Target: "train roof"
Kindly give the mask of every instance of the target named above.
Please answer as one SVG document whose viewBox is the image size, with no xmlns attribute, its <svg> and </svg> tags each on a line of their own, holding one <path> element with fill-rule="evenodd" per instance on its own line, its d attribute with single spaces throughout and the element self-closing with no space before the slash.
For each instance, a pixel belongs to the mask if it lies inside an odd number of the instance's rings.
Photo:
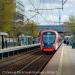
<svg viewBox="0 0 75 75">
<path fill-rule="evenodd" d="M 47 32 L 51 31 L 49 32 L 59 33 L 57 31 L 53 30 L 42 30 L 41 33 Z"/>
</svg>

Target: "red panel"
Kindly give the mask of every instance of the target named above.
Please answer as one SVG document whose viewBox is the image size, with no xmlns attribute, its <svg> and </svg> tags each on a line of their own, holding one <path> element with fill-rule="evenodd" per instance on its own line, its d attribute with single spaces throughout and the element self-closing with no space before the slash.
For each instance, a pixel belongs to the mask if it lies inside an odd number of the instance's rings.
<svg viewBox="0 0 75 75">
<path fill-rule="evenodd" d="M 48 52 L 46 51 L 50 52 L 56 50 L 53 48 L 43 48 L 43 51 L 45 51 Z"/>
</svg>

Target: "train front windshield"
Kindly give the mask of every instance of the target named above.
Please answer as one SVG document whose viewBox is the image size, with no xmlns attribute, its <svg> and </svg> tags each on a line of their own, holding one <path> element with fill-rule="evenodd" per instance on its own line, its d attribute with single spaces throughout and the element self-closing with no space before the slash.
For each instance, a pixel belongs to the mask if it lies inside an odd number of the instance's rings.
<svg viewBox="0 0 75 75">
<path fill-rule="evenodd" d="M 54 32 L 45 32 L 43 35 L 43 43 L 44 47 L 51 48 L 49 47 L 53 47 L 54 42 L 55 44 L 55 37 L 56 39 L 55 34 Z"/>
</svg>

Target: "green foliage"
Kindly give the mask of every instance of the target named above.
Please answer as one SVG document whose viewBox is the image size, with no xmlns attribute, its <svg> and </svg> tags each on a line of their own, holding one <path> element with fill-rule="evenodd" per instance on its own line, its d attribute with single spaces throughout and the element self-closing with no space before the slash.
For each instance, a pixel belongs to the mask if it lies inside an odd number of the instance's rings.
<svg viewBox="0 0 75 75">
<path fill-rule="evenodd" d="M 16 25 L 16 31 L 15 29 L 16 32 L 17 37 L 18 36 L 25 33 L 25 29 L 24 26 L 20 25 L 18 25 L 17 27 Z"/>
<path fill-rule="evenodd" d="M 74 33 L 75 31 L 75 16 L 71 16 L 70 16 L 69 21 L 68 25 L 69 23 L 69 28 L 72 33 Z"/>
<path fill-rule="evenodd" d="M 25 35 L 27 35 L 35 37 L 38 35 L 38 30 L 37 32 L 38 27 L 36 23 L 32 21 L 27 21 L 24 28 L 25 28 Z"/>
<path fill-rule="evenodd" d="M 7 32 L 11 35 L 9 36 L 14 36 L 23 34 L 33 36 L 37 36 L 37 24 L 29 20 L 30 21 L 25 22 L 25 25 L 20 25 L 22 24 L 17 25 L 16 26 L 14 22 L 16 13 L 15 14 L 16 10 L 16 5 L 14 1 L 16 0 L 0 0 L 0 31 L 3 32 Z M 15 29 L 14 27 L 15 25 Z"/>
<path fill-rule="evenodd" d="M 0 0 L 0 31 L 10 32 L 12 30 L 13 26 L 11 25 L 13 25 L 13 21 L 14 17 L 13 14 L 14 16 L 15 6 L 13 2 L 15 0 Z"/>
<path fill-rule="evenodd" d="M 36 23 L 32 21 L 28 20 L 27 22 L 26 20 L 24 25 L 17 25 L 16 27 L 16 31 L 15 29 L 16 33 L 17 37 L 18 36 L 22 34 L 26 34 L 24 35 L 29 36 L 37 37 L 38 33 L 37 31 L 38 27 Z"/>
<path fill-rule="evenodd" d="M 66 27 L 67 27 L 71 34 L 73 34 L 73 38 L 75 41 L 75 15 L 74 17 L 73 15 L 69 17 L 69 21 L 65 23 Z"/>
</svg>

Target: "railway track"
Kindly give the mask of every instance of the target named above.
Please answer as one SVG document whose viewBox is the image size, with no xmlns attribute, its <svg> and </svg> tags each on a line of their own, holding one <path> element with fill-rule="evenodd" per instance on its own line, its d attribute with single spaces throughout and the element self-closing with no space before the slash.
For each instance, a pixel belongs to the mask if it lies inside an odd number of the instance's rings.
<svg viewBox="0 0 75 75">
<path fill-rule="evenodd" d="M 2 66 L 0 66 L 0 75 L 35 75 L 35 74 L 39 74 L 41 70 L 44 68 L 44 66 L 46 65 L 49 60 L 51 59 L 52 56 L 53 56 L 53 54 L 52 55 L 47 55 L 45 54 L 38 49 L 37 51 L 29 52 L 28 54 L 23 55 L 21 57 L 18 57 L 14 61 L 13 60 L 9 61 L 9 63 L 6 63 L 5 65 Z M 18 73 L 16 73 L 17 71 Z M 18 74 L 18 73 L 20 73 Z"/>
<path fill-rule="evenodd" d="M 51 58 L 53 55 L 42 55 L 40 56 L 30 63 L 28 65 L 24 67 L 20 70 L 19 69 L 20 73 L 22 70 L 24 73 L 24 75 L 39 75 L 40 73 L 48 62 Z"/>
<path fill-rule="evenodd" d="M 28 55 L 29 53 L 33 54 L 31 53 L 38 51 L 39 49 L 38 47 L 35 51 L 35 49 L 22 53 L 12 56 L 1 59 L 0 58 L 0 63 L 2 66 L 2 63 L 7 63 L 11 61 L 11 60 L 15 60 L 15 59 L 24 55 Z"/>
</svg>

